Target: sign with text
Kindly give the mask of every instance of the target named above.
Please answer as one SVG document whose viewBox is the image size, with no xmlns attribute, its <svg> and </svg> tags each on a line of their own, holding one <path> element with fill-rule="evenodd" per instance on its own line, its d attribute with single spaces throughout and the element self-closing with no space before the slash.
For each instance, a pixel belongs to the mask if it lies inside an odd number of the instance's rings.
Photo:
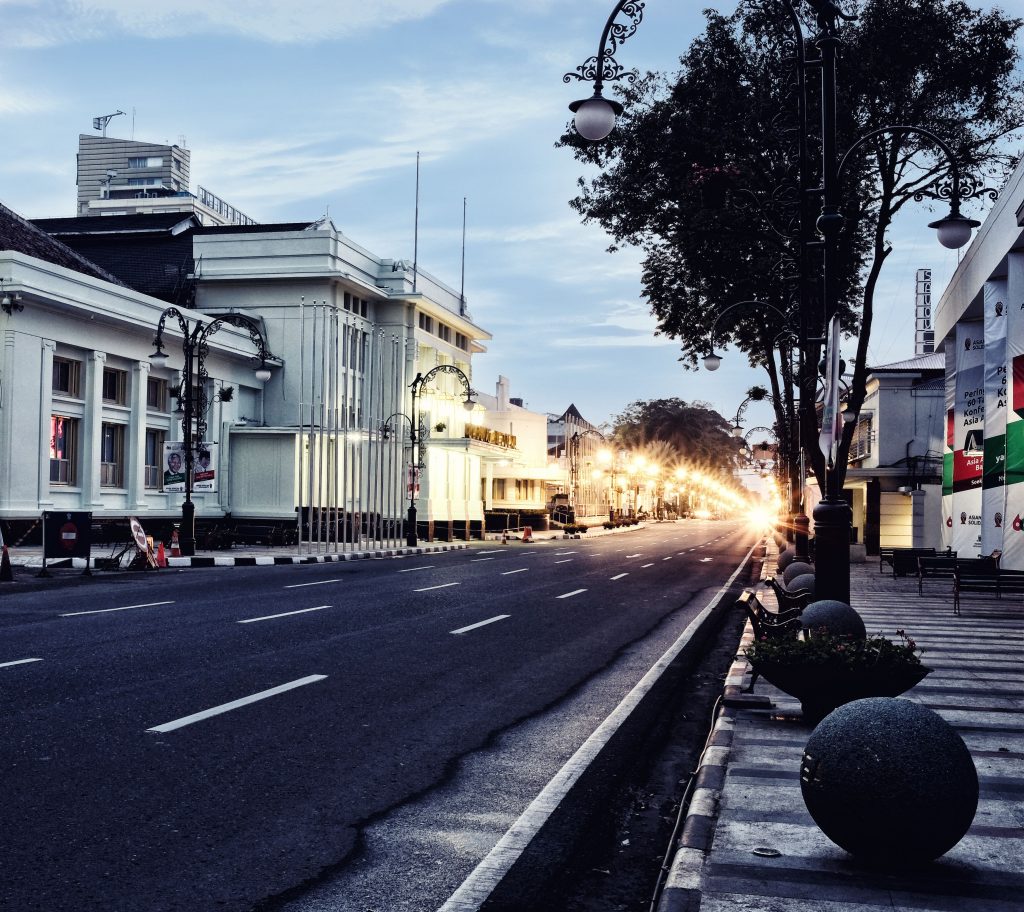
<svg viewBox="0 0 1024 912">
<path fill-rule="evenodd" d="M 50 560 L 73 557 L 90 558 L 92 512 L 82 512 L 44 511 L 43 515 L 44 535 L 44 560 Z"/>
</svg>

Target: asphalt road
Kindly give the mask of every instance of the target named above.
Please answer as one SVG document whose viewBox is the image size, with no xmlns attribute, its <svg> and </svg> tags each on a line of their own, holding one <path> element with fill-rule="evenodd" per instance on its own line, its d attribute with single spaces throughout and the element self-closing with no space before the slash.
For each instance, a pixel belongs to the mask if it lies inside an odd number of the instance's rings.
<svg viewBox="0 0 1024 912">
<path fill-rule="evenodd" d="M 693 595 L 727 578 L 754 538 L 725 523 L 686 522 L 588 540 L 486 546 L 403 559 L 314 565 L 165 572 L 37 592 L 0 594 L 0 768 L 3 796 L 0 836 L 0 908 L 26 912 L 247 910 L 332 871 L 351 854 L 361 828 L 449 779 L 454 764 L 516 723 L 555 705 L 674 614 L 684 624 Z"/>
</svg>

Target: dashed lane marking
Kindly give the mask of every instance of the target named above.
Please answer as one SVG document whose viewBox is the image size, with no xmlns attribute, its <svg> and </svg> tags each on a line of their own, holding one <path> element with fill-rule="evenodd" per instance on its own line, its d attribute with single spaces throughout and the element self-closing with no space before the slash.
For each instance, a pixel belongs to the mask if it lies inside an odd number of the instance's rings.
<svg viewBox="0 0 1024 912">
<path fill-rule="evenodd" d="M 647 563 L 642 565 L 641 564 L 641 568 L 647 568 L 655 565 L 653 564 L 655 563 Z"/>
<path fill-rule="evenodd" d="M 451 631 L 449 632 L 453 635 L 459 635 L 484 626 L 509 618 L 511 615 L 503 614 L 504 615 L 499 615 L 486 620 Z"/>
<path fill-rule="evenodd" d="M 299 687 L 326 679 L 327 675 L 312 675 L 245 697 L 189 715 L 167 723 L 147 729 L 146 732 L 165 733 L 241 707 L 288 691 Z"/>
<path fill-rule="evenodd" d="M 332 579 L 310 582 L 299 584 L 293 584 L 283 587 L 286 589 L 307 587 L 328 584 L 342 581 L 341 578 L 334 578 Z"/>
<path fill-rule="evenodd" d="M 452 582 L 448 583 L 434 586 L 417 589 L 413 590 L 415 592 L 422 592 L 445 588 L 459 585 L 459 582 Z"/>
<path fill-rule="evenodd" d="M 252 623 L 274 619 L 317 611 L 323 610 L 334 606 L 327 605 L 319 606 L 276 614 L 268 616 L 264 616 L 240 620 L 237 623 L 243 624 Z"/>
<path fill-rule="evenodd" d="M 570 562 L 572 562 L 572 558 L 568 558 L 563 560 L 553 562 L 556 564 L 562 564 Z"/>
<path fill-rule="evenodd" d="M 114 608 L 64 613 L 59 616 L 63 617 L 67 617 L 105 613 L 128 610 L 139 608 L 151 607 L 174 604 L 174 601 L 159 601 L 161 602 L 145 603 Z"/>
<path fill-rule="evenodd" d="M 396 572 L 403 573 L 412 572 L 424 570 L 428 569 L 432 569 L 435 565 L 427 565 L 425 566 L 415 567 L 399 570 Z"/>
<path fill-rule="evenodd" d="M 489 561 L 495 559 L 492 557 L 482 557 L 484 558 L 479 558 L 471 559 L 470 563 L 471 562 L 476 562 Z"/>
<path fill-rule="evenodd" d="M 9 667 L 42 661 L 42 658 L 28 658 L 24 659 L 16 660 L 0 663 L 0 668 Z"/>
<path fill-rule="evenodd" d="M 562 599 L 569 598 L 587 591 L 587 589 L 578 589 L 567 593 L 557 596 L 558 599 Z"/>
<path fill-rule="evenodd" d="M 616 575 L 610 578 L 610 580 L 617 580 L 625 577 L 629 575 L 629 574 L 625 572 Z"/>
<path fill-rule="evenodd" d="M 511 575 L 520 573 L 527 572 L 528 568 L 522 568 L 520 569 L 504 572 L 500 575 Z"/>
</svg>

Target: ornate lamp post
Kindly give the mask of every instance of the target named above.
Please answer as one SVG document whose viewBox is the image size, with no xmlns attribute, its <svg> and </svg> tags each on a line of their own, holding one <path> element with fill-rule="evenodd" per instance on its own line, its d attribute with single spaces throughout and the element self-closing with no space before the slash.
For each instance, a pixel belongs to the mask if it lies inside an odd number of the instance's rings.
<svg viewBox="0 0 1024 912">
<path fill-rule="evenodd" d="M 836 116 L 836 54 L 841 41 L 837 29 L 839 18 L 852 19 L 830 0 L 806 0 L 816 14 L 819 32 L 808 43 L 796 10 L 801 0 L 780 0 L 792 31 L 797 70 L 799 131 L 798 192 L 801 205 L 798 252 L 800 278 L 799 293 L 800 404 L 802 443 L 805 453 L 819 442 L 813 440 L 818 425 L 814 411 L 815 369 L 819 340 L 811 337 L 812 326 L 828 327 L 838 310 L 838 239 L 844 220 L 840 210 L 842 174 L 853 153 L 872 138 L 884 134 L 914 133 L 929 138 L 947 159 L 949 176 L 934 193 L 917 194 L 950 201 L 950 214 L 932 223 L 942 245 L 954 249 L 965 245 L 978 221 L 964 217 L 959 210 L 960 200 L 985 193 L 971 182 L 962 187 L 957 162 L 950 148 L 930 130 L 906 125 L 885 126 L 864 135 L 840 158 L 837 147 Z M 604 82 L 624 79 L 635 82 L 637 71 L 628 71 L 614 59 L 619 46 L 636 32 L 643 19 L 643 0 L 618 0 L 602 31 L 597 54 L 563 77 L 565 83 L 574 79 L 594 82 L 593 96 L 570 104 L 577 132 L 587 140 L 600 141 L 610 133 L 623 109 L 619 103 L 603 97 Z M 836 463 L 835 445 L 822 448 L 825 459 L 824 497 L 814 510 L 818 596 L 849 603 L 849 548 L 852 514 L 839 492 L 844 468 Z M 815 180 L 810 167 L 806 72 L 816 69 L 820 74 L 821 142 L 820 174 Z M 806 199 L 814 195 L 821 199 L 821 212 L 811 229 Z M 820 283 L 823 310 L 812 309 L 811 288 Z M 820 272 L 811 265 L 811 251 L 820 246 L 823 251 Z M 808 45 L 817 50 L 817 57 L 808 61 L 806 55 Z"/>
<path fill-rule="evenodd" d="M 417 513 L 416 503 L 419 471 L 423 468 L 421 451 L 425 428 L 421 427 L 419 412 L 419 399 L 424 388 L 439 374 L 451 374 L 457 377 L 465 393 L 463 405 L 466 411 L 472 411 L 476 404 L 468 378 L 462 370 L 453 365 L 441 364 L 430 370 L 425 374 L 417 374 L 411 385 L 411 415 L 410 422 L 411 468 L 409 482 L 409 503 L 407 515 L 407 546 L 412 547 L 418 546 Z"/>
<path fill-rule="evenodd" d="M 568 441 L 569 473 L 570 504 L 575 511 L 579 497 L 579 459 L 581 446 L 586 437 L 591 436 L 604 443 L 605 437 L 601 433 L 591 428 L 586 428 L 582 431 L 573 432 Z"/>
<path fill-rule="evenodd" d="M 191 556 L 195 554 L 195 508 L 192 498 L 196 446 L 205 445 L 207 428 L 206 415 L 209 402 L 205 387 L 208 376 L 205 366 L 209 338 L 225 324 L 247 329 L 255 347 L 258 363 L 254 370 L 256 379 L 262 382 L 269 380 L 272 373 L 266 362 L 274 357 L 267 348 L 257 321 L 241 314 L 225 314 L 207 322 L 198 319 L 190 326 L 183 313 L 177 307 L 169 307 L 161 314 L 154 343 L 155 351 L 150 356 L 150 362 L 163 364 L 169 359 L 163 348 L 163 335 L 166 321 L 170 316 L 176 319 L 181 330 L 184 365 L 177 399 L 182 412 L 181 424 L 183 436 L 185 471 L 185 496 L 182 506 L 181 538 L 180 543 L 182 555 Z"/>
</svg>

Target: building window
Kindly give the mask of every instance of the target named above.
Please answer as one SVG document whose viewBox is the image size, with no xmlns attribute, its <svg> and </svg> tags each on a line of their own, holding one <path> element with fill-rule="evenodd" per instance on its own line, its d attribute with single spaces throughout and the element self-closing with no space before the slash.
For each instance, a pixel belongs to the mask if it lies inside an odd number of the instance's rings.
<svg viewBox="0 0 1024 912">
<path fill-rule="evenodd" d="M 162 473 L 162 462 L 166 432 L 162 430 L 152 429 L 147 429 L 145 444 L 145 488 L 154 489 L 161 487 Z"/>
<path fill-rule="evenodd" d="M 154 411 L 164 412 L 168 412 L 168 385 L 166 379 L 149 377 L 147 380 L 147 408 Z"/>
<path fill-rule="evenodd" d="M 68 359 L 55 357 L 53 361 L 52 380 L 52 391 L 69 397 L 80 398 L 81 362 Z"/>
<path fill-rule="evenodd" d="M 104 422 L 102 426 L 101 439 L 101 475 L 100 480 L 101 486 L 114 487 L 123 487 L 124 471 L 124 453 L 125 425 Z"/>
<path fill-rule="evenodd" d="M 77 471 L 76 462 L 79 427 L 79 419 L 52 414 L 51 419 L 50 450 L 50 483 L 62 485 L 74 485 L 77 481 Z"/>
<path fill-rule="evenodd" d="M 102 397 L 103 401 L 124 406 L 127 402 L 127 371 L 104 367 Z"/>
<path fill-rule="evenodd" d="M 420 312 L 418 316 L 419 324 L 419 328 L 427 332 L 433 332 L 434 322 L 432 318 L 424 313 Z"/>
<path fill-rule="evenodd" d="M 148 157 L 128 157 L 128 167 L 132 169 L 163 167 L 163 158 L 158 156 L 152 156 Z"/>
<path fill-rule="evenodd" d="M 452 335 L 450 327 L 442 323 L 438 323 L 437 334 L 443 341 L 450 343 Z"/>
<path fill-rule="evenodd" d="M 469 345 L 468 337 L 461 333 L 455 333 L 456 346 L 461 349 L 468 351 Z"/>
</svg>

